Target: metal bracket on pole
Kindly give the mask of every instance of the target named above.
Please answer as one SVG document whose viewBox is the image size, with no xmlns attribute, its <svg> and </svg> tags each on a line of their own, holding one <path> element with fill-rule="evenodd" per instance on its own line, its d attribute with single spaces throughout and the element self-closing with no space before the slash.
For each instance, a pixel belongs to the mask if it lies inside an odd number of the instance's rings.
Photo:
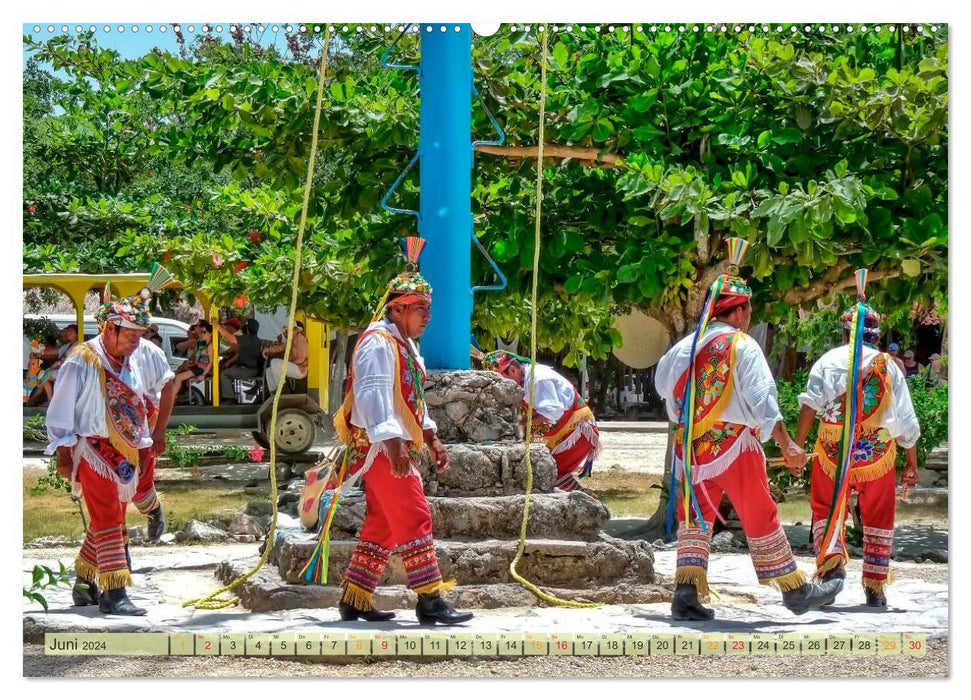
<svg viewBox="0 0 971 700">
<path fill-rule="evenodd" d="M 480 285 L 471 287 L 473 297 L 476 291 L 498 291 L 506 288 L 507 280 L 504 274 L 482 245 L 475 233 L 474 226 L 471 235 L 472 240 L 500 279 L 500 285 Z M 475 86 L 473 73 L 472 93 L 478 100 L 498 135 L 498 140 L 488 141 L 481 140 L 473 141 L 471 145 L 474 153 L 476 145 L 491 145 L 495 146 L 502 145 L 505 140 L 504 132 L 488 108 Z"/>
<path fill-rule="evenodd" d="M 401 173 L 386 193 L 381 200 L 380 205 L 387 211 L 394 213 L 405 214 L 409 214 L 414 215 L 420 222 L 420 212 L 416 210 L 405 209 L 388 206 L 387 201 L 408 173 L 419 159 L 419 152 L 416 152 L 407 166 Z"/>
<path fill-rule="evenodd" d="M 414 23 L 409 23 L 400 31 L 398 35 L 381 56 L 380 64 L 383 68 L 390 69 L 406 70 L 419 72 L 419 66 L 415 65 L 401 64 L 394 64 L 386 62 L 388 57 L 398 42 L 408 31 L 412 27 Z"/>
<path fill-rule="evenodd" d="M 473 141 L 471 145 L 473 152 L 477 145 L 487 145 L 498 146 L 503 144 L 505 139 L 505 134 L 481 97 L 473 80 L 472 87 L 472 92 L 478 100 L 498 135 L 498 140 L 492 141 Z"/>
<path fill-rule="evenodd" d="M 498 291 L 506 288 L 507 284 L 507 278 L 488 253 L 485 248 L 481 243 L 473 230 L 471 236 L 472 240 L 486 259 L 500 279 L 500 285 L 481 285 L 471 287 L 471 292 L 473 296 L 476 291 Z"/>
</svg>

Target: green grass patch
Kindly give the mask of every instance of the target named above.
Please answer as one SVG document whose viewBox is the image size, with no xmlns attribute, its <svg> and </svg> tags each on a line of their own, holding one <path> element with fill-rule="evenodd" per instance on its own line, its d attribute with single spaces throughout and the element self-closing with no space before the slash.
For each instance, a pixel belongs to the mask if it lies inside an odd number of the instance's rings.
<svg viewBox="0 0 971 700">
<path fill-rule="evenodd" d="M 269 494 L 261 489 L 246 489 L 242 486 L 211 485 L 188 481 L 184 483 L 167 483 L 158 490 L 166 512 L 166 529 L 170 532 L 181 529 L 190 519 L 229 522 L 235 514 L 244 511 L 247 503 L 254 500 L 268 500 Z M 23 511 L 24 543 L 38 538 L 52 536 L 78 538 L 83 537 L 83 528 L 77 505 L 63 492 L 48 492 L 38 495 L 31 495 L 29 491 L 45 473 L 39 470 L 24 471 L 23 482 Z M 147 519 L 130 504 L 125 521 L 129 528 L 145 525 Z"/>
</svg>

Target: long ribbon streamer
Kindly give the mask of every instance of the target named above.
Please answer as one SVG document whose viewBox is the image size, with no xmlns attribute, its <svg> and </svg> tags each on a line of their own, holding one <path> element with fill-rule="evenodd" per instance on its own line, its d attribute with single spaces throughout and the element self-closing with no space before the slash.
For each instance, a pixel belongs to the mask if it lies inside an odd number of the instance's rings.
<svg viewBox="0 0 971 700">
<path fill-rule="evenodd" d="M 843 426 L 840 442 L 831 504 L 817 557 L 817 567 L 822 571 L 826 559 L 835 554 L 848 555 L 845 540 L 845 518 L 847 507 L 850 481 L 849 476 L 856 437 L 857 422 L 859 409 L 859 391 L 865 316 L 864 304 L 862 300 L 857 302 L 850 330 L 850 356 L 849 360 L 850 380 L 847 385 Z"/>
</svg>

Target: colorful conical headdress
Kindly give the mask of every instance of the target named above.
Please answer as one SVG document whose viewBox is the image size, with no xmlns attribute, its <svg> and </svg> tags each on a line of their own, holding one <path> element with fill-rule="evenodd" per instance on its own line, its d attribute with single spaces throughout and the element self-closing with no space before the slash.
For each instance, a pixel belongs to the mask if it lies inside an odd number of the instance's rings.
<svg viewBox="0 0 971 700">
<path fill-rule="evenodd" d="M 880 317 L 865 301 L 865 292 L 868 274 L 867 269 L 858 269 L 856 273 L 857 303 L 843 314 L 844 325 L 850 331 L 848 373 L 843 425 L 833 478 L 834 486 L 830 507 L 817 556 L 817 577 L 844 563 L 846 549 L 845 536 L 845 516 L 847 509 L 852 461 L 860 412 L 863 396 L 862 347 L 868 333 L 878 339 Z"/>
<path fill-rule="evenodd" d="M 151 316 L 149 310 L 150 301 L 156 292 L 176 282 L 171 275 L 159 263 L 155 263 L 146 287 L 137 294 L 127 298 L 114 298 L 110 282 L 106 283 L 102 298 L 102 304 L 95 316 L 96 321 L 102 328 L 107 324 L 114 324 L 124 327 L 144 330 L 151 323 Z"/>
<path fill-rule="evenodd" d="M 505 350 L 497 350 L 484 354 L 481 359 L 481 363 L 484 370 L 502 373 L 508 366 L 514 362 L 529 365 L 531 360 Z"/>
<path fill-rule="evenodd" d="M 880 324 L 884 317 L 868 304 L 863 303 L 862 307 L 864 314 L 863 331 L 863 342 L 867 344 L 877 344 L 881 333 Z M 867 301 L 865 292 L 869 270 L 860 269 L 855 272 L 858 303 Z M 854 305 L 845 309 L 840 319 L 844 329 L 849 331 L 853 328 L 855 321 L 855 316 L 858 306 Z"/>
<path fill-rule="evenodd" d="M 738 276 L 740 266 L 749 247 L 749 242 L 739 238 L 729 238 L 727 242 L 729 267 L 727 272 L 720 275 L 711 285 L 692 341 L 689 368 L 689 380 L 685 384 L 681 414 L 679 421 L 682 431 L 684 477 L 682 486 L 686 526 L 691 526 L 691 511 L 693 506 L 703 531 L 707 529 L 692 485 L 692 464 L 693 426 L 696 409 L 696 384 L 694 378 L 699 339 L 705 334 L 711 318 L 744 303 L 751 298 L 752 290 L 743 279 Z M 676 473 L 672 468 L 667 525 L 668 533 L 673 529 L 676 480 Z"/>
<path fill-rule="evenodd" d="M 372 318 L 372 323 L 382 317 L 388 304 L 394 303 L 403 304 L 408 304 L 423 300 L 431 302 L 432 287 L 418 271 L 418 260 L 426 242 L 422 237 L 406 237 L 401 239 L 406 259 L 406 269 L 391 280 Z"/>
</svg>

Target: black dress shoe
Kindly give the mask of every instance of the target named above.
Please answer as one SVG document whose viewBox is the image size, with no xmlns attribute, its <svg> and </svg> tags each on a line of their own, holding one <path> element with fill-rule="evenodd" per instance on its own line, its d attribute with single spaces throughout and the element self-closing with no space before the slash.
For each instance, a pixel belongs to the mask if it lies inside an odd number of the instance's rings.
<svg viewBox="0 0 971 700">
<path fill-rule="evenodd" d="M 430 594 L 419 594 L 416 609 L 416 613 L 419 623 L 423 625 L 432 625 L 436 623 L 449 625 L 466 622 L 474 617 L 473 613 L 460 613 L 455 610 L 437 593 Z"/>
<path fill-rule="evenodd" d="M 714 618 L 714 610 L 702 606 L 698 599 L 697 589 L 694 584 L 677 584 L 672 603 L 672 618 L 679 621 L 690 620 L 698 621 L 705 620 L 710 620 Z"/>
<path fill-rule="evenodd" d="M 148 519 L 147 526 L 147 536 L 149 541 L 157 541 L 165 532 L 165 522 L 163 509 L 160 502 L 158 507 L 146 515 Z"/>
<path fill-rule="evenodd" d="M 136 607 L 127 596 L 126 589 L 123 587 L 118 589 L 106 590 L 101 592 L 99 600 L 99 609 L 102 613 L 109 614 L 133 616 L 142 616 L 147 614 L 147 609 Z"/>
<path fill-rule="evenodd" d="M 798 588 L 783 592 L 783 604 L 794 614 L 799 615 L 827 604 L 834 599 L 843 588 L 843 578 L 833 578 L 821 583 L 806 583 Z"/>
<path fill-rule="evenodd" d="M 72 597 L 74 606 L 98 605 L 99 601 L 99 591 L 95 582 L 86 580 L 77 575 L 72 591 Z"/>
<path fill-rule="evenodd" d="M 380 622 L 389 620 L 395 617 L 395 613 L 382 611 L 373 608 L 369 611 L 362 611 L 347 603 L 341 602 L 339 605 L 339 613 L 342 621 L 354 621 L 360 618 L 368 622 Z"/>
<path fill-rule="evenodd" d="M 886 608 L 887 604 L 886 596 L 882 592 L 878 593 L 868 588 L 865 588 L 866 598 L 866 604 L 868 607 L 881 608 Z"/>
<path fill-rule="evenodd" d="M 824 582 L 836 579 L 845 580 L 845 570 L 842 566 L 838 566 L 829 570 L 822 575 L 821 580 Z M 833 597 L 822 603 L 822 606 L 827 606 L 832 605 L 835 601 L 837 595 L 833 595 Z"/>
</svg>

